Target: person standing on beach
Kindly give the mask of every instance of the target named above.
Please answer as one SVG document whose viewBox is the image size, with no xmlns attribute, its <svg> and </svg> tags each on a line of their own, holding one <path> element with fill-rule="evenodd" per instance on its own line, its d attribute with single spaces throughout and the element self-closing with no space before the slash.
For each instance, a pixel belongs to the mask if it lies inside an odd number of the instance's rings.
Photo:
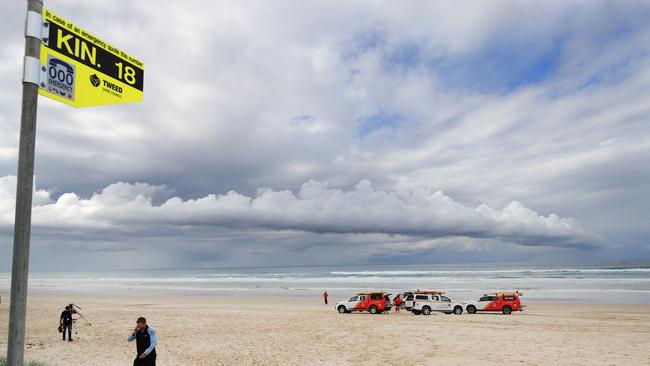
<svg viewBox="0 0 650 366">
<path fill-rule="evenodd" d="M 400 306 L 402 302 L 401 300 L 401 296 L 399 295 L 398 295 L 394 298 L 393 303 L 395 307 L 395 312 L 396 314 L 399 313 L 400 309 Z"/>
<path fill-rule="evenodd" d="M 64 342 L 66 339 L 66 330 L 68 333 L 68 341 L 73 341 L 71 334 L 72 332 L 72 327 L 73 321 L 72 317 L 73 311 L 70 306 L 66 306 L 64 311 L 61 313 L 60 320 L 60 326 L 62 330 L 62 334 Z"/>
<path fill-rule="evenodd" d="M 329 304 L 328 303 L 328 294 L 326 290 L 323 294 L 324 302 L 325 305 Z"/>
<path fill-rule="evenodd" d="M 128 337 L 128 342 L 136 341 L 137 355 L 133 363 L 134 366 L 156 366 L 156 356 L 157 336 L 155 331 L 151 326 L 147 325 L 146 319 L 143 317 L 139 317 L 136 322 L 136 325 L 132 333 Z"/>
</svg>

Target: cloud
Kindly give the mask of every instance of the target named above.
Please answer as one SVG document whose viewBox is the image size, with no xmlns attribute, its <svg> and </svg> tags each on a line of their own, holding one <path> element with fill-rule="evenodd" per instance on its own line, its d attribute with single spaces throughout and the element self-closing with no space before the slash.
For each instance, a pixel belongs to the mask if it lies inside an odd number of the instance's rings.
<svg viewBox="0 0 650 366">
<path fill-rule="evenodd" d="M 608 258 L 647 256 L 650 161 L 650 22 L 650 3 L 639 1 L 537 2 L 507 1 L 492 3 L 434 1 L 422 2 L 364 1 L 347 2 L 261 1 L 159 1 L 156 13 L 149 11 L 147 2 L 95 3 L 73 0 L 49 4 L 55 11 L 146 62 L 144 103 L 76 110 L 42 97 L 39 104 L 36 174 L 43 191 L 34 242 L 60 249 L 74 235 L 80 249 L 104 239 L 98 248 L 140 245 L 135 238 L 147 236 L 153 248 L 168 240 L 168 265 L 189 251 L 185 265 L 215 257 L 214 265 L 310 264 L 327 256 L 329 263 L 364 261 L 381 240 L 389 253 L 415 247 L 410 241 L 399 247 L 401 234 L 347 234 L 372 230 L 418 235 L 421 256 L 433 261 L 444 260 L 442 234 L 476 236 L 469 248 L 489 247 L 476 260 L 509 260 L 514 250 L 548 250 L 550 261 L 567 257 L 565 249 L 526 245 L 503 246 L 498 254 L 494 242 L 508 240 L 522 244 L 552 243 L 574 247 L 593 242 L 587 233 L 596 232 L 617 245 L 609 251 L 590 251 Z M 0 51 L 0 177 L 16 173 L 20 108 L 20 77 L 22 61 L 24 2 L 7 2 L 0 28 L 5 37 Z M 340 188 L 344 220 L 328 212 L 322 220 L 300 193 L 311 180 L 330 183 L 320 194 L 328 195 Z M 440 189 L 457 204 L 464 220 L 434 206 L 408 212 L 410 197 L 421 191 L 432 197 Z M 0 203 L 0 233 L 8 233 L 13 213 L 12 188 Z M 353 201 L 356 183 L 371 180 L 375 196 L 384 195 L 387 201 Z M 574 219 L 566 230 L 552 219 L 551 212 Z M 122 192 L 99 192 L 108 202 L 94 199 L 93 193 L 108 186 Z M 112 185 L 116 182 L 148 182 L 147 189 L 139 185 Z M 284 206 L 256 209 L 267 200 Z M 356 204 L 366 210 L 362 216 L 350 211 Z M 309 220 L 296 212 L 303 208 L 310 213 Z M 129 260 L 123 256 L 105 266 Z M 233 190 L 239 194 L 209 195 Z M 538 255 L 514 257 L 525 261 Z M 247 249 L 233 254 L 232 246 Z M 345 250 L 331 250 L 338 242 Z M 452 258 L 464 262 L 470 255 Z M 527 207 L 544 214 L 527 213 Z"/>
<path fill-rule="evenodd" d="M 357 234 L 385 234 L 432 238 L 461 237 L 498 239 L 519 244 L 582 248 L 595 248 L 604 245 L 603 238 L 584 230 L 572 219 L 561 218 L 553 213 L 545 217 L 515 201 L 498 210 L 483 204 L 475 208 L 463 205 L 441 192 L 423 189 L 390 191 L 376 189 L 369 180 L 364 180 L 348 191 L 332 188 L 325 183 L 311 181 L 306 183 L 295 193 L 285 190 L 260 189 L 253 198 L 233 191 L 219 195 L 212 194 L 198 199 L 184 200 L 178 197 L 169 198 L 157 205 L 153 203 L 158 196 L 168 194 L 167 187 L 138 183 L 115 183 L 88 198 L 83 198 L 74 193 L 65 193 L 53 201 L 46 191 L 38 190 L 33 212 L 35 225 L 46 230 L 77 229 L 83 230 L 116 230 L 126 232 L 147 232 L 156 227 L 220 227 L 240 229 L 262 228 L 273 230 L 289 230 L 318 233 Z M 5 225 L 9 225 L 13 198 L 10 193 L 15 186 L 15 177 L 5 177 L 0 180 L 0 195 Z"/>
</svg>

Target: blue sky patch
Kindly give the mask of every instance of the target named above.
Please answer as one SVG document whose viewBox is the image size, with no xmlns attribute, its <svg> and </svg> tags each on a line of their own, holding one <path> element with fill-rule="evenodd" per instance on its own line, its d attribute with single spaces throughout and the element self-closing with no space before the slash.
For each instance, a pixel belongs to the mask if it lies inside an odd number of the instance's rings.
<svg viewBox="0 0 650 366">
<path fill-rule="evenodd" d="M 382 128 L 389 128 L 394 129 L 398 127 L 404 119 L 400 115 L 388 113 L 377 113 L 367 118 L 360 123 L 357 130 L 360 137 L 366 136 L 369 134 Z"/>
</svg>

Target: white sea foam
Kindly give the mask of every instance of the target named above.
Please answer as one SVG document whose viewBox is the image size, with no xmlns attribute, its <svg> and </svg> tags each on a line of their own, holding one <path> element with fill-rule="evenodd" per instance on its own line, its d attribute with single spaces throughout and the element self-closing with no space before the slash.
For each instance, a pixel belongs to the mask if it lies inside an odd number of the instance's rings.
<svg viewBox="0 0 650 366">
<path fill-rule="evenodd" d="M 444 290 L 457 299 L 471 299 L 485 292 L 496 290 L 523 290 L 527 299 L 574 299 L 598 301 L 650 301 L 650 267 L 610 268 L 584 267 L 512 268 L 507 265 L 469 265 L 464 268 L 436 268 L 432 266 L 405 266 L 389 268 L 285 268 L 251 269 L 127 271 L 99 272 L 31 273 L 29 285 L 32 292 L 89 292 L 112 293 L 191 294 L 196 295 L 233 293 L 246 294 L 283 294 L 301 296 L 315 296 L 326 288 L 333 295 L 345 295 L 360 290 L 382 289 L 394 293 L 404 290 L 431 288 Z M 0 277 L 0 291 L 8 291 L 10 284 L 10 275 L 4 272 Z"/>
<path fill-rule="evenodd" d="M 587 269 L 564 268 L 560 269 L 505 269 L 483 270 L 423 270 L 377 271 L 332 271 L 331 275 L 359 275 L 363 276 L 370 275 L 400 276 L 405 275 L 425 275 L 448 274 L 488 274 L 511 273 L 565 273 L 569 272 L 582 273 L 633 273 L 637 272 L 644 273 L 650 273 L 650 268 L 629 268 L 621 269 L 617 268 Z"/>
</svg>

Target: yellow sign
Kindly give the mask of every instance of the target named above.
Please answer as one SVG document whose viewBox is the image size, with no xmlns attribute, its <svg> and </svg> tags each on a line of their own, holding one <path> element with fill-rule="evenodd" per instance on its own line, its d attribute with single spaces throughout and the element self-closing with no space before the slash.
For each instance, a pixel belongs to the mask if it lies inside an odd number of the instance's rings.
<svg viewBox="0 0 650 366">
<path fill-rule="evenodd" d="M 84 107 L 143 101 L 144 67 L 143 62 L 129 55 L 47 9 L 43 8 L 43 22 L 47 25 L 49 36 L 42 42 L 40 59 L 44 71 L 39 94 L 76 107 Z"/>
</svg>

